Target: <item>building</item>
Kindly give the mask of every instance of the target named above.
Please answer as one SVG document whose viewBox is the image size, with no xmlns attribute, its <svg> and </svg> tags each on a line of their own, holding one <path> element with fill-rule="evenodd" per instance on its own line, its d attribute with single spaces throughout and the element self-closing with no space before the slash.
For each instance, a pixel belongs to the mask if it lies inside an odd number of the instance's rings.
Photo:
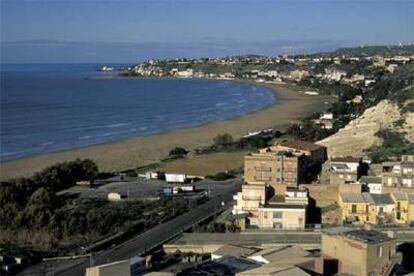
<svg viewBox="0 0 414 276">
<path fill-rule="evenodd" d="M 308 205 L 308 196 L 306 191 L 298 191 L 300 190 L 293 191 L 291 188 L 290 191 L 286 191 L 285 195 L 276 195 L 269 199 L 264 206 L 259 207 L 258 225 L 257 226 L 262 229 L 283 229 L 288 230 L 301 229 L 305 229 L 306 219 L 306 213 Z"/>
<path fill-rule="evenodd" d="M 366 223 L 375 224 L 397 223 L 406 224 L 414 221 L 414 194 L 398 191 L 399 192 L 390 193 L 372 194 L 365 192 L 360 193 L 356 192 L 340 193 L 338 203 L 341 209 L 342 215 L 342 221 L 364 224 Z"/>
<path fill-rule="evenodd" d="M 91 267 L 87 267 L 85 275 L 88 276 L 111 276 L 115 275 L 122 276 L 135 276 L 142 275 L 146 270 L 145 262 L 145 258 L 139 257 L 134 257 L 129 259 L 105 264 Z"/>
<path fill-rule="evenodd" d="M 383 193 L 382 184 L 382 177 L 368 176 L 361 176 L 360 180 L 359 178 L 359 183 L 364 186 L 368 187 L 368 189 L 371 194 L 381 194 Z"/>
<path fill-rule="evenodd" d="M 414 221 L 414 194 L 409 194 L 401 192 L 397 192 L 395 193 L 391 193 L 391 196 L 395 204 L 394 209 L 395 214 L 394 218 L 396 223 L 401 223 L 405 224 Z"/>
<path fill-rule="evenodd" d="M 279 151 L 285 151 L 290 152 L 296 155 L 300 155 L 301 154 L 307 156 L 314 163 L 322 165 L 326 161 L 327 157 L 327 151 L 326 147 L 316 144 L 304 141 L 298 140 L 293 140 L 291 141 L 281 143 L 276 146 L 270 147 L 274 150 Z"/>
<path fill-rule="evenodd" d="M 295 187 L 303 181 L 304 176 L 307 166 L 307 161 L 305 157 L 301 155 L 293 155 L 292 153 L 285 151 L 274 151 L 270 148 L 262 150 L 258 153 L 253 153 L 245 156 L 244 161 L 244 179 L 246 183 L 262 182 L 273 187 L 276 189 L 278 185 L 284 184 Z"/>
<path fill-rule="evenodd" d="M 369 223 L 376 224 L 376 214 L 377 212 L 374 200 L 369 193 L 364 192 L 362 193 L 340 193 L 338 203 L 341 208 L 342 212 L 342 221 L 356 223 L 362 223 L 360 224 Z"/>
<path fill-rule="evenodd" d="M 401 255 L 396 252 L 396 243 L 395 239 L 391 238 L 384 234 L 373 230 L 352 230 L 345 228 L 335 228 L 322 234 L 322 244 L 321 261 L 319 265 L 319 273 L 326 275 L 342 274 L 359 276 L 360 275 L 389 275 L 396 264 L 401 261 Z"/>
<path fill-rule="evenodd" d="M 213 260 L 222 258 L 228 256 L 240 257 L 244 257 L 249 256 L 257 251 L 256 249 L 228 244 L 226 244 L 218 249 L 211 253 L 211 259 Z"/>
<path fill-rule="evenodd" d="M 326 148 L 312 143 L 296 140 L 261 149 L 258 153 L 253 153 L 245 156 L 244 163 L 244 179 L 246 183 L 258 182 L 262 182 L 273 187 L 275 189 L 281 184 L 294 187 L 301 183 L 309 182 L 315 178 L 319 172 L 321 165 L 326 159 Z"/>
<path fill-rule="evenodd" d="M 414 155 L 401 155 L 401 161 L 397 162 L 383 162 L 382 167 L 382 179 L 383 186 L 388 187 L 414 188 Z"/>
<path fill-rule="evenodd" d="M 308 192 L 305 190 L 301 190 L 294 188 L 285 188 L 284 193 L 280 190 L 278 194 L 274 195 L 273 190 L 262 183 L 250 183 L 242 186 L 242 191 L 234 196 L 236 203 L 233 208 L 233 214 L 246 214 L 244 226 L 262 229 L 304 229 L 306 224 L 306 218 L 308 203 Z"/>
<path fill-rule="evenodd" d="M 376 211 L 376 218 L 377 216 L 376 223 L 379 224 L 388 223 L 392 223 L 394 220 L 394 201 L 390 195 L 391 194 L 371 194 L 372 199 L 373 199 Z"/>
<path fill-rule="evenodd" d="M 330 185 L 337 185 L 349 183 L 353 183 L 357 181 L 360 175 L 361 158 L 357 158 L 348 156 L 349 157 L 335 157 L 331 158 L 330 163 Z"/>
</svg>

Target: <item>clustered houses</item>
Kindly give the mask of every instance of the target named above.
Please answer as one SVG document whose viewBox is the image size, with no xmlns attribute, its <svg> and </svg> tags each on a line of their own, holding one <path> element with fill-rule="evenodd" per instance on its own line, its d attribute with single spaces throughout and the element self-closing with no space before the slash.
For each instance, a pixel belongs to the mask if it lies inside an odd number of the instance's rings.
<svg viewBox="0 0 414 276">
<path fill-rule="evenodd" d="M 291 56 L 280 56 L 270 57 L 249 55 L 251 56 L 240 56 L 217 58 L 206 58 L 159 60 L 151 60 L 128 69 L 127 74 L 148 77 L 200 78 L 213 79 L 224 79 L 228 80 L 237 79 L 249 79 L 258 82 L 300 82 L 303 80 L 308 80 L 312 83 L 339 83 L 355 87 L 367 87 L 376 82 L 376 76 L 360 68 L 367 67 L 379 69 L 383 69 L 384 73 L 394 73 L 402 65 L 414 62 L 414 56 L 363 56 L 341 55 L 331 56 L 327 55 Z M 354 66 L 354 70 L 349 70 L 349 65 Z M 362 99 L 357 99 L 357 101 L 362 101 Z"/>
<path fill-rule="evenodd" d="M 345 158 L 331 158 L 330 163 L 331 168 L 330 175 L 330 185 L 339 185 L 338 203 L 341 209 L 343 222 L 363 224 L 367 223 L 372 224 L 397 223 L 404 224 L 409 223 L 414 221 L 414 187 L 413 183 L 414 177 L 414 155 L 402 155 L 400 161 L 382 163 L 382 169 L 380 174 L 376 176 L 360 176 L 360 167 L 362 163 L 360 159 L 347 157 Z"/>
<path fill-rule="evenodd" d="M 247 155 L 244 161 L 245 172 L 244 177 L 245 183 L 242 187 L 242 191 L 234 196 L 236 203 L 233 210 L 234 214 L 239 215 L 244 214 L 245 223 L 238 224 L 250 227 L 281 229 L 304 229 L 306 222 L 306 212 L 309 203 L 308 192 L 302 189 L 298 189 L 298 185 L 306 180 L 310 179 L 319 172 L 314 169 L 319 167 L 325 161 L 327 153 L 325 147 L 302 141 L 290 141 L 259 150 L 259 152 Z"/>
<path fill-rule="evenodd" d="M 401 161 L 397 162 L 384 162 L 382 165 L 382 182 L 385 187 L 393 187 L 410 188 L 408 189 L 414 188 L 414 155 L 402 155 Z"/>
</svg>

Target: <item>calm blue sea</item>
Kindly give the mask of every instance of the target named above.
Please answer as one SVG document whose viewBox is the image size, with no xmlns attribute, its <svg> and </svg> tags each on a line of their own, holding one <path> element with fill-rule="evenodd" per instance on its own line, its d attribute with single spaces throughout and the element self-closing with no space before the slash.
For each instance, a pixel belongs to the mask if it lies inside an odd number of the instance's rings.
<svg viewBox="0 0 414 276">
<path fill-rule="evenodd" d="M 275 101 L 273 93 L 265 88 L 227 81 L 194 80 L 126 79 L 103 79 L 106 73 L 95 72 L 98 65 L 49 64 L 49 65 L 1 65 L 0 116 L 0 160 L 9 160 L 35 154 L 70 149 L 112 141 L 133 136 L 147 135 L 177 128 L 196 126 L 212 121 L 225 119 L 261 109 Z"/>
</svg>

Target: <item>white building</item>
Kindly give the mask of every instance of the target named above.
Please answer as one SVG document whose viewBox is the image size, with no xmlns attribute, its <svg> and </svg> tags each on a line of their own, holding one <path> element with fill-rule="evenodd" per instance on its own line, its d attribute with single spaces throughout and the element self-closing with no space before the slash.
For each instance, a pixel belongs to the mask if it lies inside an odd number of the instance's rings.
<svg viewBox="0 0 414 276">
<path fill-rule="evenodd" d="M 381 177 L 367 176 L 363 176 L 359 179 L 359 183 L 368 187 L 370 193 L 373 194 L 382 194 L 383 192 L 382 178 Z"/>
</svg>

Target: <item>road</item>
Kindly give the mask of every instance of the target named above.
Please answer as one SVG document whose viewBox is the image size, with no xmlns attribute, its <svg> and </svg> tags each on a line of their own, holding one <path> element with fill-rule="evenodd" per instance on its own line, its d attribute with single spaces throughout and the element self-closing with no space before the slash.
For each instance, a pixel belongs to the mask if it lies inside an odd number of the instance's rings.
<svg viewBox="0 0 414 276">
<path fill-rule="evenodd" d="M 138 255 L 140 255 L 157 246 L 167 241 L 198 223 L 218 212 L 221 208 L 221 201 L 228 202 L 232 200 L 232 195 L 236 192 L 238 182 L 227 185 L 223 185 L 221 189 L 214 189 L 211 193 L 211 199 L 205 203 L 184 214 L 179 216 L 172 220 L 157 226 L 115 247 L 93 256 L 93 261 L 94 265 L 126 259 Z M 55 275 L 69 276 L 84 275 L 86 267 L 89 267 L 89 261 L 85 261 L 64 271 L 55 271 Z"/>
</svg>

